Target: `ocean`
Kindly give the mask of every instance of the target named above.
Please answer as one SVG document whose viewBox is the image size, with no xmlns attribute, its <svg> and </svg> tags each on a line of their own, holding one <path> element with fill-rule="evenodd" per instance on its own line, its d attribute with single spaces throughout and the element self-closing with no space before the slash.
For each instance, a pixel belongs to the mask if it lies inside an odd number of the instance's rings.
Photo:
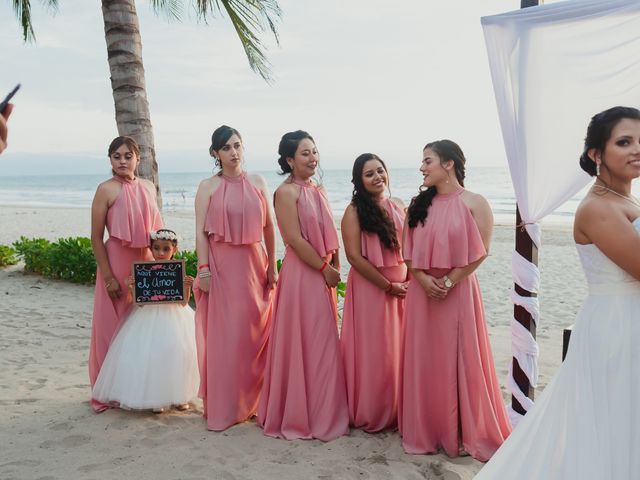
<svg viewBox="0 0 640 480">
<path fill-rule="evenodd" d="M 109 177 L 107 175 L 44 175 L 32 176 L 0 177 L 0 205 L 44 207 L 89 208 L 97 185 Z M 470 190 L 485 196 L 491 205 L 497 223 L 509 225 L 515 223 L 515 197 L 508 169 L 500 167 L 476 167 L 468 170 L 465 186 Z M 160 182 L 164 209 L 185 211 L 192 210 L 196 191 L 200 181 L 212 173 L 166 173 L 160 172 Z M 350 170 L 324 170 L 322 182 L 327 190 L 332 210 L 337 217 L 341 216 L 351 197 L 352 186 L 350 182 L 351 174 Z M 392 196 L 401 198 L 407 205 L 412 197 L 416 195 L 422 179 L 418 169 L 390 169 L 390 183 Z M 584 191 L 578 194 L 545 219 L 545 223 L 570 225 L 579 201 L 585 195 Z M 263 174 L 272 192 L 282 181 L 283 177 L 272 171 L 254 172 Z"/>
</svg>

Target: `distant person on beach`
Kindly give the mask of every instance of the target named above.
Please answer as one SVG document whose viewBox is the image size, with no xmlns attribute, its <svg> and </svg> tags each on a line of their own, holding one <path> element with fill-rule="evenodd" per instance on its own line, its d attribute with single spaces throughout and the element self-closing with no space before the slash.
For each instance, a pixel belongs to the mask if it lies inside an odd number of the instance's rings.
<svg viewBox="0 0 640 480">
<path fill-rule="evenodd" d="M 8 129 L 7 122 L 13 108 L 13 104 L 8 104 L 4 111 L 0 113 L 0 155 L 7 147 Z"/>
<path fill-rule="evenodd" d="M 347 386 L 350 422 L 352 426 L 371 432 L 396 428 L 401 352 L 401 337 L 407 281 L 407 269 L 401 251 L 401 240 L 406 208 L 401 200 L 388 196 L 389 176 L 385 163 L 375 154 L 365 153 L 356 158 L 352 171 L 353 197 L 342 218 L 341 231 L 347 258 L 352 267 L 349 272 L 343 311 L 341 341 Z"/>
<path fill-rule="evenodd" d="M 450 457 L 468 454 L 481 461 L 488 460 L 509 434 L 511 429 L 497 379 L 484 316 L 483 302 L 475 271 L 488 255 L 494 220 L 486 198 L 464 189 L 466 159 L 460 147 L 450 140 L 439 140 L 425 145 L 420 170 L 424 178 L 419 194 L 413 198 L 408 209 L 403 248 L 405 260 L 413 276 L 406 295 L 402 378 L 398 418 L 404 451 L 413 454 L 435 454 L 441 449 Z M 517 478 L 506 476 L 497 478 Z"/>
<path fill-rule="evenodd" d="M 139 147 L 132 137 L 120 136 L 111 141 L 108 151 L 113 177 L 99 185 L 94 196 L 91 209 L 91 241 L 97 264 L 97 270 L 89 360 L 89 372 L 91 387 L 95 383 L 113 336 L 131 310 L 131 305 L 127 300 L 125 279 L 130 275 L 132 262 L 153 259 L 149 246 L 150 242 L 150 233 L 163 227 L 163 222 L 157 207 L 155 187 L 150 181 L 136 178 L 136 170 L 139 160 Z M 98 412 L 105 410 L 108 406 L 92 399 L 92 407 Z M 110 237 L 104 242 L 105 227 Z"/>
<path fill-rule="evenodd" d="M 640 112 L 637 108 L 613 107 L 594 116 L 588 126 L 580 166 L 596 180 L 576 211 L 574 226 L 574 237 L 589 289 L 589 294 L 576 318 L 566 358 L 554 377 L 505 443 L 475 478 L 479 480 L 510 478 L 521 480 L 632 480 L 640 477 L 640 418 L 636 412 L 640 393 L 640 257 L 640 201 L 631 195 L 632 181 L 640 176 Z"/>
<path fill-rule="evenodd" d="M 127 409 L 152 409 L 154 413 L 161 413 L 167 408 L 174 407 L 179 410 L 187 410 L 190 402 L 197 396 L 199 379 L 196 348 L 194 312 L 188 303 L 194 278 L 185 275 L 183 280 L 185 300 L 181 303 L 159 303 L 136 306 L 124 321 L 109 348 L 92 391 L 92 398 L 102 404 L 118 406 Z M 150 234 L 150 248 L 154 261 L 172 260 L 178 249 L 178 237 L 173 230 L 161 229 Z M 133 278 L 128 276 L 126 282 L 130 292 L 128 300 L 132 302 Z"/>
<path fill-rule="evenodd" d="M 313 138 L 306 132 L 299 130 L 283 135 L 278 148 L 280 172 L 289 175 L 275 192 L 275 212 L 286 249 L 274 305 L 274 314 L 271 335 L 268 347 L 265 379 L 258 410 L 258 424 L 263 428 L 265 435 L 287 439 L 317 439 L 328 441 L 350 432 L 346 390 L 337 326 L 336 286 L 340 280 L 339 245 L 338 236 L 324 188 L 312 181 L 319 164 L 319 154 Z"/>
<path fill-rule="evenodd" d="M 214 159 L 218 172 L 200 183 L 195 198 L 196 246 L 198 261 L 198 279 L 195 287 L 197 332 L 201 377 L 200 394 L 204 402 L 204 413 L 208 429 L 218 431 L 224 430 L 255 415 L 263 380 L 266 356 L 266 346 L 270 330 L 272 297 L 277 280 L 275 249 L 275 230 L 270 204 L 270 195 L 264 177 L 244 171 L 244 143 L 237 129 L 224 125 L 213 131 L 209 153 Z"/>
</svg>

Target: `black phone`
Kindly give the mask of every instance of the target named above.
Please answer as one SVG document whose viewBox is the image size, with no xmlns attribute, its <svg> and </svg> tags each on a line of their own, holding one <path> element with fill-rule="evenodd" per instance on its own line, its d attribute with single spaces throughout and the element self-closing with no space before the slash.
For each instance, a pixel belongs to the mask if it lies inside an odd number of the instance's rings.
<svg viewBox="0 0 640 480">
<path fill-rule="evenodd" d="M 0 104 L 0 114 L 2 114 L 10 101 L 19 89 L 21 85 L 17 84 L 15 88 L 10 92 Z"/>
</svg>

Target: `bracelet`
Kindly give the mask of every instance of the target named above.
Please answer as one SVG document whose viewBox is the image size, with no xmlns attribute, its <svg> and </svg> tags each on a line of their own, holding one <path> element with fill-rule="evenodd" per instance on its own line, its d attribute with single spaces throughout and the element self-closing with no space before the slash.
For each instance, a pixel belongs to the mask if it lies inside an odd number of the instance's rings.
<svg viewBox="0 0 640 480">
<path fill-rule="evenodd" d="M 198 273 L 198 277 L 201 278 L 207 278 L 211 277 L 211 272 L 209 271 L 202 271 Z"/>
<path fill-rule="evenodd" d="M 329 264 L 326 261 L 322 263 L 324 264 L 319 268 L 319 272 L 321 272 L 322 273 Z"/>
<path fill-rule="evenodd" d="M 110 281 L 105 282 L 105 286 L 107 289 L 110 288 L 113 283 L 113 282 L 115 279 L 113 278 L 109 280 Z"/>
<path fill-rule="evenodd" d="M 391 283 L 390 280 L 387 286 L 384 290 L 386 293 L 392 292 L 391 291 L 393 287 L 392 281 Z"/>
<path fill-rule="evenodd" d="M 207 268 L 207 269 L 209 268 L 209 264 L 208 263 L 206 264 L 202 264 L 198 266 L 198 270 L 203 270 L 201 269 Z"/>
</svg>

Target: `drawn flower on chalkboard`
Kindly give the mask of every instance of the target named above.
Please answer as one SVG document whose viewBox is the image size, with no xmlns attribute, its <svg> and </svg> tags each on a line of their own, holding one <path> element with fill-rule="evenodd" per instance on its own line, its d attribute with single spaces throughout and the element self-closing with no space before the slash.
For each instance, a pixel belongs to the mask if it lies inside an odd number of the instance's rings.
<svg viewBox="0 0 640 480">
<path fill-rule="evenodd" d="M 162 264 L 156 264 L 151 267 L 151 270 L 156 270 L 164 268 Z"/>
<path fill-rule="evenodd" d="M 165 296 L 167 295 L 157 294 L 150 297 L 151 302 L 152 301 L 157 301 L 164 300 L 168 297 Z"/>
</svg>

